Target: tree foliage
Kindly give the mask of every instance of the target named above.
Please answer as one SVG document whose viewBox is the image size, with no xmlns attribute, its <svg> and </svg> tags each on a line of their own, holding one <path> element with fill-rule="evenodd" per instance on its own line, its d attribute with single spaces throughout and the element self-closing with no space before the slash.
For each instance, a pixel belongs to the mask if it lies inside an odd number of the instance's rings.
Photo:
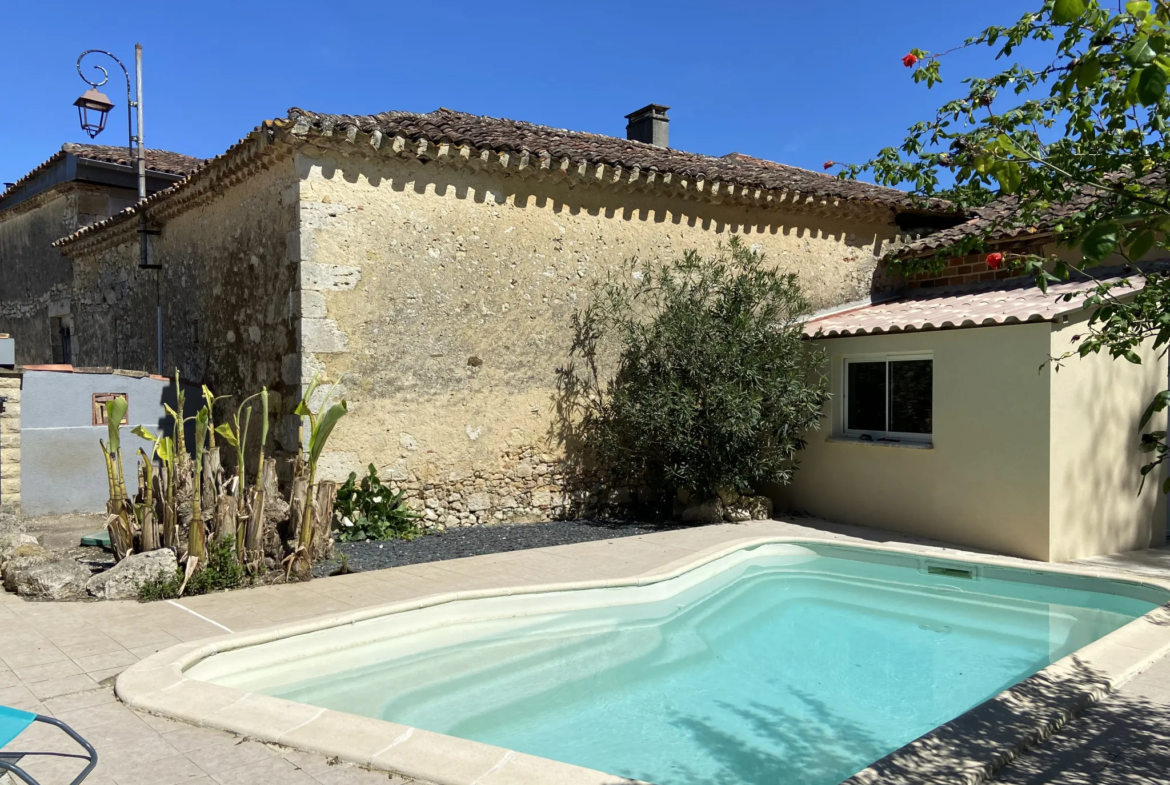
<svg viewBox="0 0 1170 785">
<path fill-rule="evenodd" d="M 579 433 L 595 461 L 608 469 L 619 482 L 648 485 L 669 495 L 679 490 L 707 499 L 720 490 L 753 493 L 763 482 L 788 483 L 807 430 L 817 426 L 827 396 L 822 354 L 802 338 L 803 321 L 811 311 L 794 275 L 781 273 L 765 264 L 764 257 L 735 238 L 716 255 L 705 257 L 692 250 L 677 260 L 647 269 L 634 264 L 621 277 L 613 276 L 595 289 L 591 305 L 578 318 L 579 351 L 596 374 L 597 345 L 611 339 L 617 348 L 616 371 L 607 383 L 597 385 L 580 422 Z"/>
<path fill-rule="evenodd" d="M 1134 297 L 1132 281 L 1102 281 L 1091 268 L 1112 257 L 1136 263 L 1156 248 L 1166 248 L 1170 229 L 1170 193 L 1167 188 L 1170 154 L 1165 137 L 1170 109 L 1170 2 L 1141 0 L 1106 4 L 1092 0 L 1049 0 L 1011 25 L 990 27 L 955 48 L 986 46 L 1007 63 L 1018 50 L 1051 53 L 1044 67 L 1031 68 L 1015 63 L 993 74 L 965 79 L 966 95 L 942 105 L 933 118 L 914 124 L 899 148 L 886 148 L 865 164 L 842 166 L 842 177 L 855 177 L 868 170 L 882 185 L 910 185 L 919 196 L 954 198 L 960 208 L 984 204 L 992 197 L 1012 200 L 1014 208 L 979 236 L 971 236 L 931 258 L 900 261 L 902 273 L 935 271 L 945 258 L 987 249 L 987 236 L 1007 228 L 1031 226 L 1048 217 L 1060 242 L 1081 248 L 1082 261 L 1074 264 L 1034 253 L 1004 253 L 1006 263 L 1035 276 L 1040 286 L 1065 279 L 1083 280 L 1086 288 L 1079 294 L 1094 311 L 1075 354 L 1106 352 L 1115 358 L 1140 363 L 1135 347 L 1150 339 L 1164 352 L 1170 339 L 1170 284 L 1163 273 L 1146 269 L 1147 286 Z M 949 52 L 933 54 L 916 48 L 909 59 L 915 81 L 931 87 L 942 81 L 942 63 Z M 1152 456 L 1143 477 L 1168 455 L 1164 432 L 1143 435 L 1140 448 Z M 1170 402 L 1170 392 L 1154 399 L 1141 427 Z M 954 184 L 944 189 L 944 170 L 953 177 Z"/>
</svg>

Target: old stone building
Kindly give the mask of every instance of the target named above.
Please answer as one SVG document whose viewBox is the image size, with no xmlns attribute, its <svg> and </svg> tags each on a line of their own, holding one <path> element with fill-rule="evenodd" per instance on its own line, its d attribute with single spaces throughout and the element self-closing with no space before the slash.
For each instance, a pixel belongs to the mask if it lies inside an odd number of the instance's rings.
<svg viewBox="0 0 1170 785">
<path fill-rule="evenodd" d="M 295 449 L 299 420 L 291 412 L 303 386 L 317 372 L 335 382 L 351 408 L 330 441 L 326 472 L 340 478 L 371 463 L 406 489 L 429 519 L 448 523 L 543 518 L 565 510 L 554 427 L 556 369 L 569 353 L 571 316 L 600 275 L 629 273 L 627 261 L 655 262 L 695 249 L 709 254 L 734 234 L 800 279 L 818 309 L 864 300 L 893 286 L 878 266 L 883 250 L 908 232 L 955 222 L 925 210 L 901 192 L 736 154 L 713 158 L 667 148 L 665 107 L 652 107 L 630 116 L 629 140 L 441 110 L 427 114 L 325 115 L 295 109 L 285 118 L 268 122 L 175 185 L 150 197 L 146 206 L 162 281 L 137 268 L 137 222 L 128 211 L 81 228 L 55 245 L 72 262 L 73 317 L 79 336 L 77 363 L 151 369 L 155 353 L 154 298 L 163 302 L 165 363 L 225 394 L 244 394 L 266 386 L 278 393 L 283 418 L 274 432 L 280 448 Z"/>
<path fill-rule="evenodd" d="M 51 245 L 54 241 L 86 225 L 117 214 L 136 201 L 136 173 L 127 148 L 87 144 L 69 144 L 14 183 L 7 183 L 0 197 L 0 333 L 9 333 L 15 338 L 18 363 L 71 363 L 84 340 L 117 341 L 118 330 L 102 335 L 78 335 L 74 319 L 75 298 L 72 263 Z M 146 152 L 148 194 L 168 188 L 200 165 L 202 160 L 158 149 Z M 84 299 L 109 300 L 105 291 L 76 290 L 76 295 Z"/>
</svg>

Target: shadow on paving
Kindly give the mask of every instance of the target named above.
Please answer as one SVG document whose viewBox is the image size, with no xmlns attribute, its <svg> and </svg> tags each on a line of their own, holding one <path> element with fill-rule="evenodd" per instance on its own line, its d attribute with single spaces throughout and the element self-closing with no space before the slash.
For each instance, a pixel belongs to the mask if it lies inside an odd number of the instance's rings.
<svg viewBox="0 0 1170 785">
<path fill-rule="evenodd" d="M 1107 697 L 1101 704 L 1086 710 L 1107 687 L 1105 679 L 1073 656 L 1072 665 L 1053 674 L 1039 673 L 876 762 L 870 769 L 846 781 L 845 785 L 868 785 L 875 782 L 897 782 L 903 785 L 947 785 L 986 780 L 1017 785 L 1074 785 L 1128 783 L 1170 783 L 1170 755 L 1161 743 L 1170 713 L 1167 706 L 1131 692 Z M 1047 741 L 1046 736 L 1069 715 L 1077 718 Z"/>
<path fill-rule="evenodd" d="M 1123 692 L 1086 711 L 1052 738 L 998 772 L 992 782 L 1014 785 L 1080 785 L 1085 782 L 1097 785 L 1170 785 L 1170 748 L 1167 744 L 1167 734 L 1170 730 L 1170 707 L 1163 702 L 1129 695 Z"/>
</svg>

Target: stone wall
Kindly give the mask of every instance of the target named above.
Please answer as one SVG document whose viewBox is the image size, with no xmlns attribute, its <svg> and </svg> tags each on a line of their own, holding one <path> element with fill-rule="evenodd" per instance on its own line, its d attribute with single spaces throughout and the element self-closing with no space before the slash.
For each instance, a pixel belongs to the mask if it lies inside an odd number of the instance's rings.
<svg viewBox="0 0 1170 785">
<path fill-rule="evenodd" d="M 297 274 L 285 250 L 295 226 L 296 187 L 291 161 L 287 159 L 219 191 L 214 199 L 193 207 L 164 222 L 161 236 L 152 237 L 151 261 L 162 265 L 161 272 L 140 269 L 137 235 L 126 234 L 128 242 L 91 253 L 78 253 L 74 263 L 73 295 L 79 348 L 77 365 L 156 371 L 156 297 L 161 296 L 163 312 L 164 373 L 169 376 L 177 367 L 185 379 L 208 384 L 217 395 L 243 396 L 257 392 L 266 384 L 274 393 L 274 407 L 280 406 L 283 390 L 280 360 L 297 346 L 291 320 Z"/>
<path fill-rule="evenodd" d="M 77 206 L 80 190 L 73 187 L 63 187 L 40 195 L 27 202 L 0 213 L 0 332 L 9 333 L 15 339 L 16 361 L 20 364 L 51 363 L 53 359 L 49 322 L 49 311 L 68 313 L 71 282 L 71 264 L 51 243 L 77 229 Z"/>
<path fill-rule="evenodd" d="M 0 512 L 20 513 L 21 483 L 21 428 L 20 424 L 21 402 L 21 373 L 0 370 L 0 397 L 5 398 L 0 415 Z"/>
<path fill-rule="evenodd" d="M 82 227 L 105 218 L 122 209 L 133 201 L 133 191 L 73 182 L 69 182 L 55 187 L 0 213 L 0 332 L 7 332 L 15 338 L 17 364 L 38 364 L 55 362 L 52 317 L 70 318 L 72 314 L 72 262 L 50 244 Z M 74 347 L 80 337 L 74 333 Z"/>
<path fill-rule="evenodd" d="M 340 480 L 371 462 L 408 492 L 415 507 L 447 525 L 476 521 L 541 519 L 565 514 L 569 506 L 558 464 L 562 455 L 556 420 L 556 370 L 569 356 L 572 313 L 587 302 L 591 283 L 610 273 L 632 274 L 623 264 L 634 256 L 646 263 L 664 261 L 693 248 L 708 254 L 736 234 L 783 269 L 797 273 L 816 309 L 854 301 L 888 285 L 877 271 L 877 253 L 896 234 L 891 211 L 875 208 L 863 220 L 685 199 L 637 191 L 518 178 L 414 160 L 337 157 L 317 149 L 297 157 L 300 186 L 300 372 L 302 381 L 318 371 L 341 383 L 337 392 L 348 399 L 351 411 L 334 432 L 321 471 Z"/>
</svg>

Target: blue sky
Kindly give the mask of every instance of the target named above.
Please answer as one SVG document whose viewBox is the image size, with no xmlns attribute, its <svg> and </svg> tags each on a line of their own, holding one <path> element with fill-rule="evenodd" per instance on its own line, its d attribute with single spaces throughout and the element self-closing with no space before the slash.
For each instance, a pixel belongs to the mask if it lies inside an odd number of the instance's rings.
<svg viewBox="0 0 1170 785">
<path fill-rule="evenodd" d="M 392 2 L 216 0 L 119 4 L 57 0 L 5 3 L 0 43 L 7 64 L 0 82 L 0 181 L 13 181 L 69 141 L 84 141 L 72 102 L 86 87 L 73 68 L 78 54 L 88 48 L 110 49 L 132 68 L 134 42 L 144 45 L 147 145 L 204 157 L 220 153 L 264 119 L 283 116 L 289 107 L 354 114 L 393 110 L 429 111 L 439 106 L 593 132 L 624 136 L 625 114 L 650 102 L 671 105 L 671 147 L 713 155 L 737 151 L 818 170 L 825 160 L 858 161 L 901 139 L 903 130 L 960 88 L 959 77 L 988 67 L 987 52 L 963 53 L 947 61 L 948 84 L 930 91 L 913 84 L 899 59 L 910 47 L 944 50 L 991 23 L 1010 23 L 1041 0 L 839 0 L 835 2 L 697 2 L 693 0 L 555 3 Z M 125 144 L 124 86 L 111 81 L 106 92 L 118 105 L 98 143 Z"/>
</svg>

